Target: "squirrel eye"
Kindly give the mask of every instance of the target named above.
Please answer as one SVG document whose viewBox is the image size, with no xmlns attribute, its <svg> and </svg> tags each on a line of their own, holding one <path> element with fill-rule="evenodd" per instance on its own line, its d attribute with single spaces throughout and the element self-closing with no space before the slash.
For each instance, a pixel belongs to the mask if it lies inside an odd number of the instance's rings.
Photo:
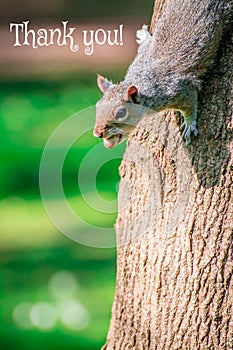
<svg viewBox="0 0 233 350">
<path fill-rule="evenodd" d="M 122 119 L 126 117 L 127 116 L 127 112 L 125 108 L 122 108 L 118 110 L 115 116 L 115 119 Z"/>
</svg>

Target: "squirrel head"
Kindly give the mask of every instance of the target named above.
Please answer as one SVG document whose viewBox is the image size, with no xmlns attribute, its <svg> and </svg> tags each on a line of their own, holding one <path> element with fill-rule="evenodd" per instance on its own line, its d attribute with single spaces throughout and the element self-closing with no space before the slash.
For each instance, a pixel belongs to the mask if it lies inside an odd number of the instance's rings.
<svg viewBox="0 0 233 350">
<path fill-rule="evenodd" d="M 132 85 L 127 85 L 126 82 L 122 82 L 116 85 L 99 75 L 98 74 L 97 84 L 103 95 L 99 102 L 96 105 L 96 117 L 93 135 L 99 138 L 103 138 L 105 147 L 112 148 L 127 138 L 129 134 L 135 127 L 141 118 L 142 116 L 144 107 L 140 105 L 140 95 L 136 86 Z"/>
</svg>

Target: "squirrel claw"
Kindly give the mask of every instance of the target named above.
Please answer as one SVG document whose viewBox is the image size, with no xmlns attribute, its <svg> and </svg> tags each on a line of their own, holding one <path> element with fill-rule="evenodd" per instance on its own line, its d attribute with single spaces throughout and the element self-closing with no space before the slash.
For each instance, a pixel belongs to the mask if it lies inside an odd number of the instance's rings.
<svg viewBox="0 0 233 350">
<path fill-rule="evenodd" d="M 147 38 L 151 38 L 151 34 L 149 32 L 149 26 L 145 25 L 144 24 L 140 30 L 137 30 L 136 35 L 136 40 L 139 45 L 141 45 Z"/>
<path fill-rule="evenodd" d="M 198 133 L 196 122 L 196 120 L 191 117 L 187 118 L 187 116 L 184 120 L 184 121 L 181 126 L 182 134 L 183 139 L 185 139 L 187 145 L 191 144 L 191 133 L 193 133 L 196 137 Z"/>
</svg>

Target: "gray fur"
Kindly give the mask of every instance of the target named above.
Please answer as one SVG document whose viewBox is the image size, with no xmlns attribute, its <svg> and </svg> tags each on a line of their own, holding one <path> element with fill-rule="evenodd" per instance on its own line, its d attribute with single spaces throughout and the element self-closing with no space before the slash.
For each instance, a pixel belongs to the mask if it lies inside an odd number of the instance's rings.
<svg viewBox="0 0 233 350">
<path fill-rule="evenodd" d="M 161 16 L 157 22 L 152 36 L 145 36 L 146 38 L 139 47 L 137 55 L 128 70 L 123 82 L 117 85 L 112 85 L 97 105 L 96 114 L 95 137 L 108 137 L 107 132 L 109 125 L 114 123 L 114 113 L 105 114 L 103 106 L 107 104 L 114 106 L 123 105 L 127 108 L 134 102 L 127 100 L 126 95 L 127 88 L 131 85 L 137 86 L 140 99 L 140 105 L 149 109 L 145 114 L 145 109 L 139 108 L 134 110 L 135 116 L 130 113 L 126 123 L 136 125 L 144 115 L 150 113 L 168 109 L 180 110 L 184 118 L 183 135 L 188 145 L 191 141 L 191 133 L 197 135 L 196 119 L 197 111 L 197 96 L 203 80 L 207 72 L 213 68 L 220 42 L 226 27 L 232 24 L 233 0 L 169 0 Z M 129 135 L 123 131 L 125 127 L 121 125 L 121 136 L 120 141 Z M 99 124 L 102 127 L 103 134 L 98 133 Z M 112 144 L 113 148 L 119 142 Z M 100 109 L 103 115 L 98 114 Z"/>
</svg>

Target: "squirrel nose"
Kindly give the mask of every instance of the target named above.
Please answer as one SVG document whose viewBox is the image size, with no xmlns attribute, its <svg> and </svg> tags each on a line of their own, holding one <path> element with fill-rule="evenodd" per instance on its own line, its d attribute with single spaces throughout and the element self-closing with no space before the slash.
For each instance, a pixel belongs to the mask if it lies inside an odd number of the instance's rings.
<svg viewBox="0 0 233 350">
<path fill-rule="evenodd" d="M 98 128 L 98 127 L 94 129 L 93 134 L 95 137 L 102 138 L 104 134 L 103 128 Z"/>
</svg>

